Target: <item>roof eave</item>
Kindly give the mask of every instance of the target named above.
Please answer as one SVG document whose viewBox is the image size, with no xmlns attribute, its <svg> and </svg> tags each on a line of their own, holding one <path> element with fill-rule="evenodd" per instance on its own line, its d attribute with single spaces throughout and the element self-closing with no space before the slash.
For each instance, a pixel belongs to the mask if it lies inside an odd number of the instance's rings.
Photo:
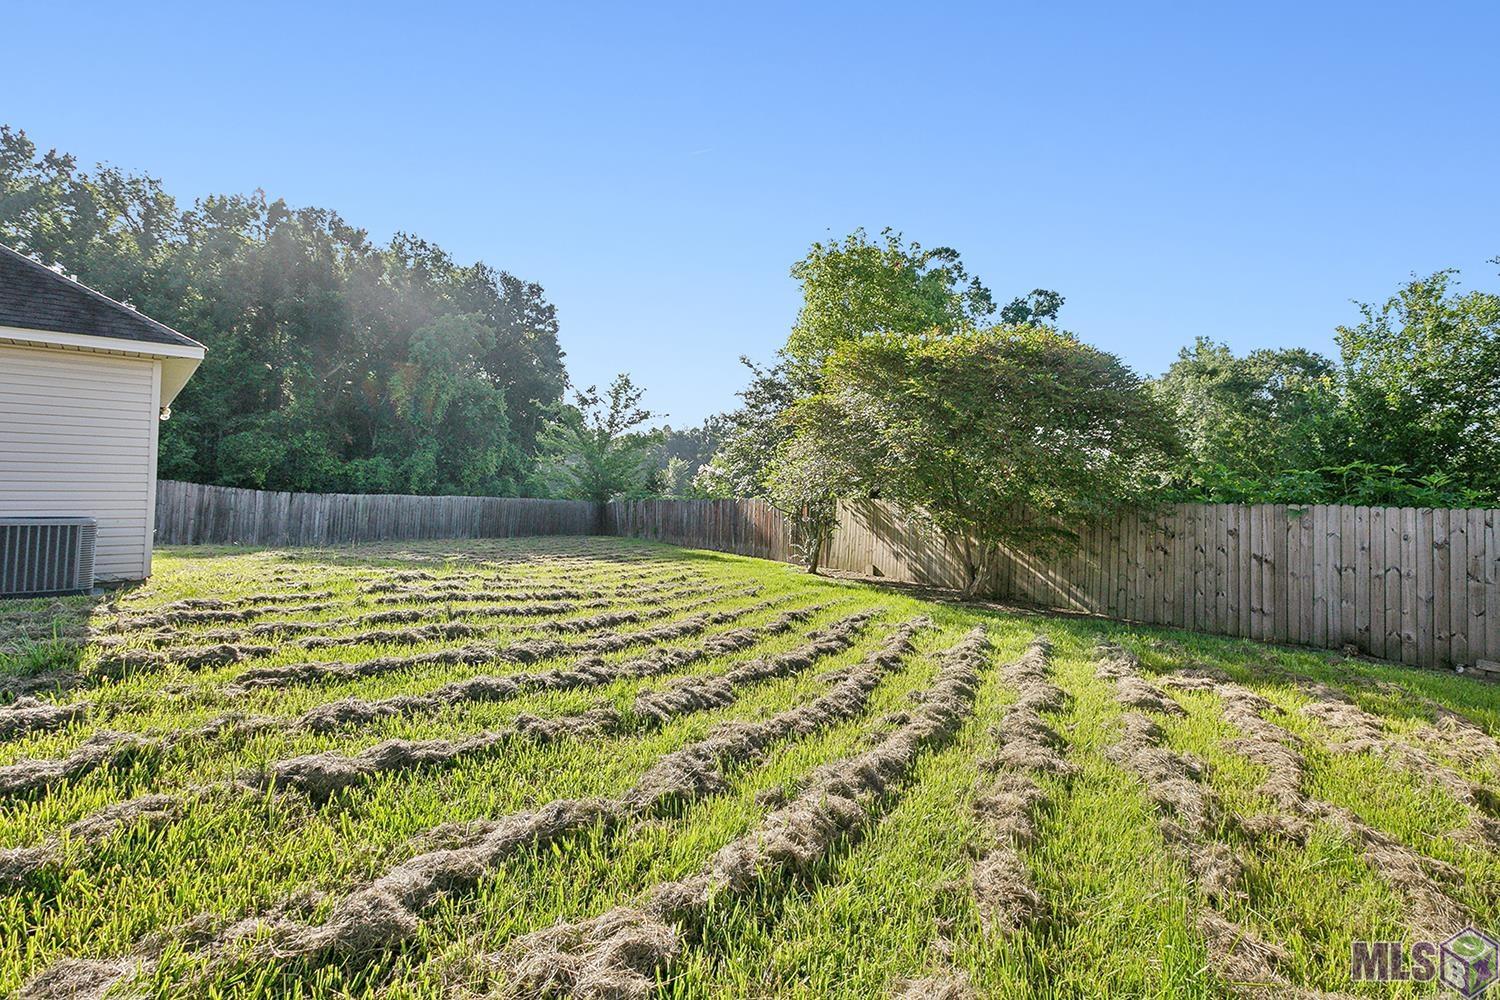
<svg viewBox="0 0 1500 1000">
<path fill-rule="evenodd" d="M 0 341 L 38 346 L 67 348 L 104 353 L 125 354 L 158 358 L 187 359 L 201 361 L 207 352 L 203 345 L 184 336 L 183 343 L 163 343 L 102 336 L 32 329 L 0 325 Z"/>
</svg>

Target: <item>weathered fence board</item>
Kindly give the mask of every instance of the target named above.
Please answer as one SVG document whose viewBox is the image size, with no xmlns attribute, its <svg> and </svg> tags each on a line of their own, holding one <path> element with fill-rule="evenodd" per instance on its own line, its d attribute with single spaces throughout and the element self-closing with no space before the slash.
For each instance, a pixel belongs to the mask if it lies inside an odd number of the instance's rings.
<svg viewBox="0 0 1500 1000">
<path fill-rule="evenodd" d="M 158 481 L 155 540 L 162 544 L 228 544 L 282 546 L 318 546 L 394 540 L 598 533 L 598 506 L 587 502 L 483 497 L 320 494 L 296 494 Z"/>
<path fill-rule="evenodd" d="M 795 555 L 789 527 L 784 516 L 766 502 L 753 500 L 723 500 L 719 501 L 639 501 L 605 504 L 598 528 L 601 534 L 669 540 L 684 546 L 716 550 L 780 561 L 792 561 Z M 872 529 L 868 531 L 847 533 L 835 538 L 834 547 L 840 549 L 844 563 L 857 557 L 849 546 L 863 546 L 862 552 L 869 553 L 875 540 L 891 532 Z"/>
</svg>

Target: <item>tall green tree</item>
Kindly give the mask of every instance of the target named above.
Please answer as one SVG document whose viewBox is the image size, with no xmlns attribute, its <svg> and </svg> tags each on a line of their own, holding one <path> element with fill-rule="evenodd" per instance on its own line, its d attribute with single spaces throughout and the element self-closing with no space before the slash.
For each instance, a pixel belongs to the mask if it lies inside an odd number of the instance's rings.
<svg viewBox="0 0 1500 1000">
<path fill-rule="evenodd" d="M 1175 475 L 1184 488 L 1204 491 L 1208 500 L 1242 500 L 1288 470 L 1315 469 L 1334 460 L 1346 437 L 1339 414 L 1338 366 L 1326 357 L 1305 349 L 1261 349 L 1237 357 L 1227 345 L 1201 337 L 1189 348 L 1184 348 L 1166 373 L 1152 384 L 1152 391 L 1170 412 L 1181 434 L 1184 449 Z"/>
<path fill-rule="evenodd" d="M 964 265 L 958 251 L 944 247 L 928 249 L 887 228 L 874 241 L 861 228 L 842 240 L 815 243 L 791 271 L 802 288 L 803 304 L 776 365 L 760 368 L 747 360 L 752 375 L 740 408 L 727 416 L 730 430 L 713 461 L 700 472 L 697 486 L 708 495 L 764 497 L 787 514 L 807 565 L 815 572 L 835 523 L 836 500 L 875 489 L 848 461 L 847 442 L 836 435 L 821 403 L 830 360 L 847 348 L 867 340 L 895 337 L 942 339 L 971 330 L 996 311 L 992 294 Z M 1055 320 L 1064 298 L 1053 291 L 1038 289 L 1011 302 L 1003 312 L 1013 321 L 1040 324 Z"/>
<path fill-rule="evenodd" d="M 658 415 L 641 406 L 645 391 L 635 385 L 628 374 L 621 373 L 602 394 L 594 385 L 575 393 L 572 404 L 557 407 L 538 435 L 543 457 L 540 473 L 550 490 L 557 496 L 600 503 L 644 495 L 648 477 L 647 454 L 651 438 L 636 429 Z"/>
<path fill-rule="evenodd" d="M 788 410 L 797 399 L 814 391 L 816 381 L 783 356 L 774 366 L 760 366 L 748 358 L 740 357 L 751 376 L 746 388 L 740 391 L 741 406 L 724 416 L 725 429 L 720 443 L 712 458 L 696 475 L 695 485 L 702 494 L 713 498 L 762 497 L 766 495 L 770 462 L 794 431 Z"/>
<path fill-rule="evenodd" d="M 815 371 L 842 344 L 871 334 L 932 332 L 940 334 L 977 323 L 994 312 L 995 304 L 989 290 L 966 270 L 957 251 L 947 247 L 925 248 L 887 227 L 874 241 L 860 228 L 840 241 L 815 242 L 806 255 L 792 266 L 792 276 L 802 286 L 803 302 L 785 347 L 785 356 L 796 364 Z"/>
<path fill-rule="evenodd" d="M 1461 507 L 1500 504 L 1500 342 L 1500 295 L 1478 291 L 1460 294 L 1453 289 L 1454 272 L 1446 271 L 1409 281 L 1385 303 L 1361 305 L 1362 323 L 1338 329 L 1339 358 L 1335 361 L 1302 349 L 1259 350 L 1237 357 L 1227 346 L 1200 338 L 1152 387 L 1182 429 L 1187 450 L 1175 471 L 1175 492 L 1182 498 L 1215 502 L 1330 503 L 1402 506 Z"/>
<path fill-rule="evenodd" d="M 1441 271 L 1426 277 L 1414 278 L 1384 303 L 1360 305 L 1361 323 L 1339 328 L 1337 338 L 1343 366 L 1343 411 L 1352 457 L 1374 464 L 1402 467 L 1413 477 L 1446 476 L 1477 491 L 1488 503 L 1500 503 L 1500 295 L 1477 290 L 1460 294 L 1453 288 L 1456 271 Z"/>
</svg>

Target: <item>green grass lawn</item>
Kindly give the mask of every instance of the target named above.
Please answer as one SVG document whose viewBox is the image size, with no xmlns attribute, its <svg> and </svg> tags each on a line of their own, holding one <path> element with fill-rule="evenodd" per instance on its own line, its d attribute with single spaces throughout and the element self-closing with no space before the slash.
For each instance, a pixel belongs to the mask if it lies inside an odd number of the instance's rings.
<svg viewBox="0 0 1500 1000">
<path fill-rule="evenodd" d="M 1500 687 L 1456 676 L 1182 632 L 929 601 L 872 585 L 810 577 L 785 565 L 628 540 L 552 538 L 408 543 L 335 550 L 165 549 L 149 583 L 103 597 L 0 602 L 0 995 L 242 997 L 676 996 L 689 997 L 1432 995 L 1433 983 L 1351 983 L 1352 942 L 1436 938 L 1469 924 L 1500 931 Z M 959 644 L 978 625 L 988 645 L 976 660 Z M 977 889 L 998 857 L 1008 878 Z M 1051 748 L 1053 766 L 1036 765 L 1027 748 Z"/>
</svg>

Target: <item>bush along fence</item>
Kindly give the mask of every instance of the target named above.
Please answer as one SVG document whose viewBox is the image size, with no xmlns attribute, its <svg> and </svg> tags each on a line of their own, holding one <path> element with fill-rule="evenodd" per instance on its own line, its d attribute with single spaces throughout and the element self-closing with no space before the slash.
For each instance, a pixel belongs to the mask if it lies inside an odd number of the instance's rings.
<svg viewBox="0 0 1500 1000">
<path fill-rule="evenodd" d="M 1237 505 L 1178 505 L 1149 518 L 1123 517 L 1078 527 L 1078 548 L 1059 558 L 1040 558 L 1020 552 L 1004 552 L 986 589 L 999 599 L 1258 640 L 1342 649 L 1415 665 L 1500 673 L 1500 511 L 1333 506 Z M 824 561 L 827 569 L 933 586 L 958 587 L 965 581 L 961 553 L 923 525 L 908 523 L 884 503 L 845 503 Z M 611 532 L 779 559 L 790 550 L 785 523 L 692 501 L 647 501 L 609 505 Z M 781 537 L 752 545 L 721 544 L 726 533 L 743 540 L 747 523 L 774 525 Z"/>
<path fill-rule="evenodd" d="M 317 546 L 393 540 L 598 534 L 600 507 L 590 502 L 486 497 L 333 494 L 300 494 L 210 486 L 162 480 L 157 485 L 155 541 L 159 544 L 228 544 L 282 546 Z"/>
<path fill-rule="evenodd" d="M 985 590 L 1000 599 L 1258 640 L 1358 651 L 1412 665 L 1500 671 L 1500 511 L 1345 506 L 1179 505 L 1149 517 L 1123 517 L 1078 527 L 1079 545 L 1063 557 L 1041 558 L 1022 552 L 1004 552 Z M 158 484 L 156 541 L 163 544 L 328 545 L 403 539 L 598 534 L 629 536 L 788 562 L 799 558 L 788 518 L 762 501 L 631 501 L 597 505 L 585 502 L 471 497 L 361 496 L 274 493 L 163 481 Z M 963 558 L 954 546 L 882 503 L 844 503 L 823 564 L 831 570 L 937 587 L 959 587 L 964 581 Z"/>
</svg>

